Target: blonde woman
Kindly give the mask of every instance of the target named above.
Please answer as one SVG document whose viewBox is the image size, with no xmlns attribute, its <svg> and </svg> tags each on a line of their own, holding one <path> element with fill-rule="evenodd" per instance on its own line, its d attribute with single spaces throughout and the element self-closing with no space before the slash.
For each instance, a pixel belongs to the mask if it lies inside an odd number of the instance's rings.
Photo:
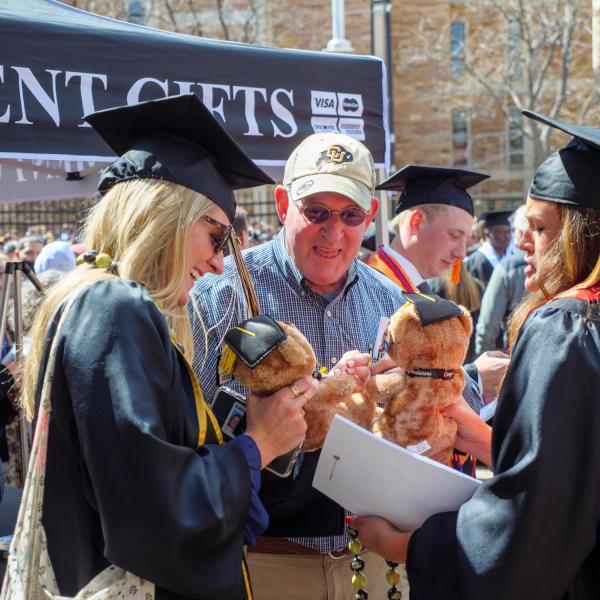
<svg viewBox="0 0 600 600">
<path fill-rule="evenodd" d="M 442 297 L 450 300 L 465 307 L 470 312 L 473 322 L 473 332 L 471 336 L 468 350 L 464 362 L 469 363 L 474 361 L 476 357 L 474 345 L 476 328 L 484 289 L 483 283 L 471 275 L 465 266 L 463 261 L 458 261 L 452 268 L 445 271 L 443 275 L 430 281 L 432 291 Z M 458 271 L 458 276 L 455 276 L 455 271 Z"/>
<path fill-rule="evenodd" d="M 458 446 L 494 466 L 495 476 L 483 482 L 472 498 L 457 511 L 432 516 L 415 532 L 403 533 L 377 517 L 359 518 L 354 522 L 363 544 L 394 561 L 406 562 L 412 598 L 485 599 L 587 600 L 600 596 L 600 293 L 600 129 L 570 125 L 526 110 L 525 115 L 575 136 L 567 146 L 549 156 L 537 171 L 529 191 L 526 210 L 528 225 L 518 245 L 525 253 L 525 284 L 530 295 L 517 310 L 511 323 L 511 361 L 501 392 L 493 432 L 466 408 L 447 408 L 445 414 L 459 421 Z"/>
<path fill-rule="evenodd" d="M 121 597 L 231 599 L 252 597 L 241 548 L 267 525 L 267 517 L 257 496 L 261 468 L 302 441 L 305 429 L 301 406 L 317 386 L 308 377 L 268 398 L 249 397 L 246 434 L 225 445 L 190 367 L 193 351 L 186 305 L 194 280 L 206 273 L 222 273 L 223 249 L 230 235 L 235 206 L 232 188 L 257 186 L 270 179 L 250 161 L 193 94 L 96 113 L 86 118 L 121 157 L 103 173 L 99 190 L 105 194 L 86 219 L 85 238 L 89 251 L 81 264 L 52 289 L 37 317 L 32 334 L 34 342 L 26 370 L 24 396 L 31 414 L 37 406 L 50 343 L 55 344 L 42 523 L 46 534 L 49 565 L 57 579 L 56 592 L 68 596 L 90 591 L 89 582 L 118 567 L 138 578 Z M 74 296 L 57 335 L 55 329 L 60 313 Z"/>
</svg>

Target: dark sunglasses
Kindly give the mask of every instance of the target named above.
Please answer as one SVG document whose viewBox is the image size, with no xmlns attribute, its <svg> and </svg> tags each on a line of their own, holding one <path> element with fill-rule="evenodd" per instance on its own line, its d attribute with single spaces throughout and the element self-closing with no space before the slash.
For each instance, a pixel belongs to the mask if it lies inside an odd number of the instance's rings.
<svg viewBox="0 0 600 600">
<path fill-rule="evenodd" d="M 226 225 L 208 216 L 202 216 L 203 220 L 212 225 L 217 227 L 221 233 L 220 237 L 214 234 L 210 234 L 210 238 L 214 253 L 216 254 L 223 252 L 231 236 L 233 229 L 233 225 Z"/>
<path fill-rule="evenodd" d="M 297 204 L 298 209 L 305 219 L 311 223 L 316 224 L 321 224 L 327 221 L 334 214 L 339 214 L 340 218 L 344 225 L 355 227 L 363 223 L 367 217 L 368 213 L 361 208 L 353 206 L 345 208 L 340 211 L 331 210 L 326 206 L 317 203 L 305 204 Z"/>
</svg>

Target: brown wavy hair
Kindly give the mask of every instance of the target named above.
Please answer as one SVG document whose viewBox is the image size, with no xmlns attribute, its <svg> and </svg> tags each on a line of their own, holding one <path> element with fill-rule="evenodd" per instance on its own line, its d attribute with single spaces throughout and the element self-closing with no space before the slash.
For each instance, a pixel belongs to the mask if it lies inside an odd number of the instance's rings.
<svg viewBox="0 0 600 600">
<path fill-rule="evenodd" d="M 552 203 L 558 213 L 561 225 L 560 232 L 548 247 L 537 269 L 537 280 L 539 290 L 526 296 L 514 312 L 509 324 L 509 348 L 511 352 L 522 326 L 530 312 L 563 292 L 576 287 L 587 287 L 600 281 L 600 209 L 583 208 L 557 203 Z"/>
</svg>

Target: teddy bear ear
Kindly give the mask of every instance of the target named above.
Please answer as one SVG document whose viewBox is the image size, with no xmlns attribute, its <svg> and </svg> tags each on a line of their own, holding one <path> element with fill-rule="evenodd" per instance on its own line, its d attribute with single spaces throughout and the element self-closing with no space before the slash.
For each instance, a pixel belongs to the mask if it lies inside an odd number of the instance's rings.
<svg viewBox="0 0 600 600">
<path fill-rule="evenodd" d="M 388 334 L 391 342 L 401 341 L 405 334 L 405 329 L 414 323 L 420 322 L 414 306 L 411 302 L 407 302 L 391 316 L 388 326 L 387 336 Z"/>
<path fill-rule="evenodd" d="M 312 371 L 316 363 L 316 358 L 313 350 L 308 341 L 296 327 L 290 324 L 279 322 L 286 333 L 287 337 L 278 348 L 283 358 L 292 366 L 305 365 L 311 361 L 313 365 Z"/>
<path fill-rule="evenodd" d="M 466 334 L 470 337 L 473 329 L 473 324 L 471 316 L 469 311 L 463 306 L 461 306 L 462 314 L 458 317 L 465 330 Z"/>
</svg>

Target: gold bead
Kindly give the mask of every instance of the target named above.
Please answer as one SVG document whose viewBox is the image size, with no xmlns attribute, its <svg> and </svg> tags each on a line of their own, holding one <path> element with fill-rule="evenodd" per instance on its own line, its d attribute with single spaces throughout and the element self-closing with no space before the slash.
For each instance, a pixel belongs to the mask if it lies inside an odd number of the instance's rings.
<svg viewBox="0 0 600 600">
<path fill-rule="evenodd" d="M 111 257 L 107 254 L 105 253 L 101 253 L 97 255 L 95 259 L 95 263 L 96 267 L 101 268 L 106 268 L 110 266 L 112 262 L 112 261 Z"/>
<path fill-rule="evenodd" d="M 387 581 L 390 586 L 396 586 L 400 583 L 401 577 L 400 573 L 394 570 L 389 570 L 386 574 L 386 579 Z"/>
<path fill-rule="evenodd" d="M 355 555 L 359 553 L 361 550 L 362 546 L 359 540 L 351 540 L 348 545 L 348 548 L 351 553 Z"/>
<path fill-rule="evenodd" d="M 362 573 L 354 573 L 352 577 L 352 584 L 355 588 L 359 589 L 364 588 L 367 586 L 367 580 L 366 576 Z"/>
<path fill-rule="evenodd" d="M 83 257 L 84 256 L 80 254 L 77 258 L 76 261 L 76 265 L 80 265 L 84 263 L 85 262 Z"/>
</svg>

